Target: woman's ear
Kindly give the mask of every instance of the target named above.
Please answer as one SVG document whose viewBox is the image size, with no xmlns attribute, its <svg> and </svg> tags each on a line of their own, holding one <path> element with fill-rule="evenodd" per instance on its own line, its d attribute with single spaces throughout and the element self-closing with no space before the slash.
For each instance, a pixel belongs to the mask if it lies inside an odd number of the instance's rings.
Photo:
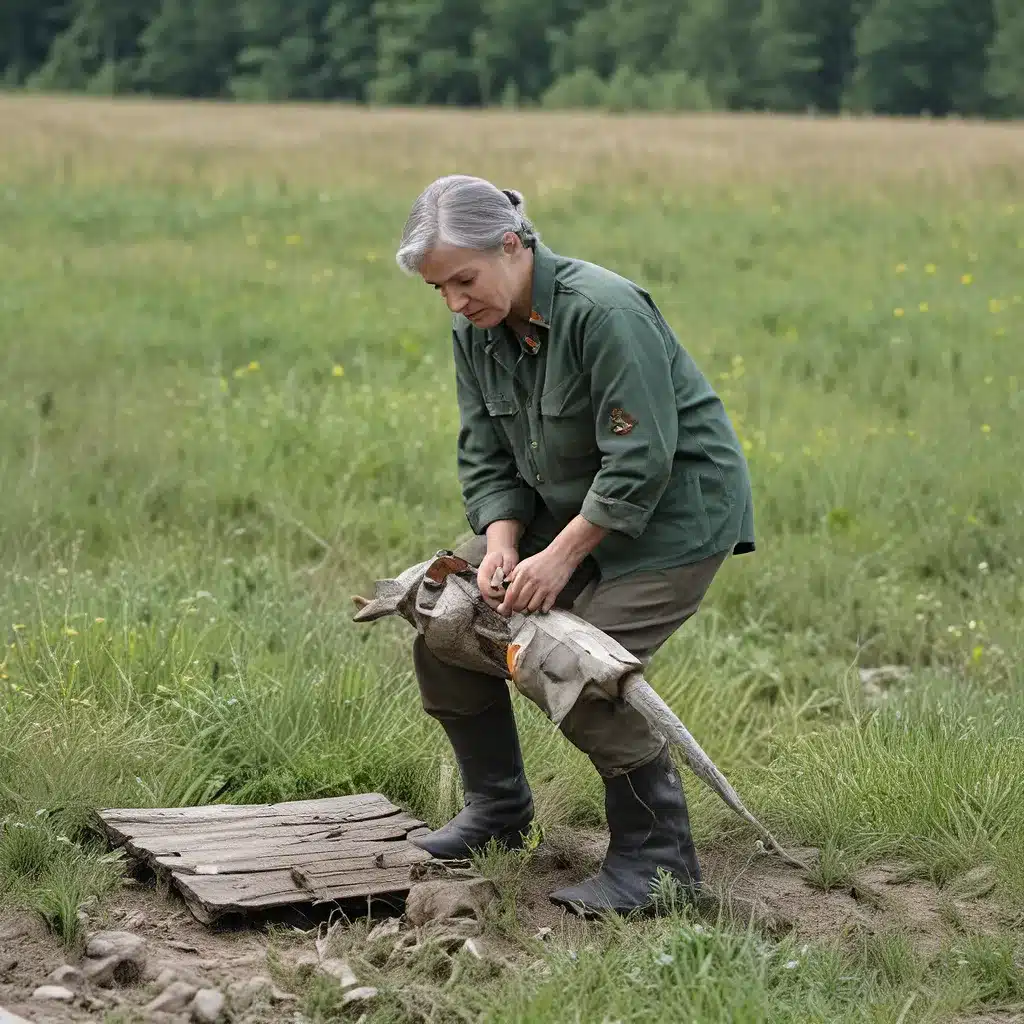
<svg viewBox="0 0 1024 1024">
<path fill-rule="evenodd" d="M 518 235 L 511 231 L 506 231 L 503 236 L 502 241 L 502 248 L 505 254 L 511 256 L 515 254 L 522 244 Z"/>
</svg>

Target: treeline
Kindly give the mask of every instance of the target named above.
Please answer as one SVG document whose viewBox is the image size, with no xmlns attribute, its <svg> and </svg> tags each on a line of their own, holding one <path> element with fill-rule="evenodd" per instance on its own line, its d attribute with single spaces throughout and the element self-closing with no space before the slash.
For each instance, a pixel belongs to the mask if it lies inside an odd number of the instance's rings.
<svg viewBox="0 0 1024 1024">
<path fill-rule="evenodd" d="M 0 0 L 0 67 L 6 87 L 253 100 L 343 100 L 373 104 L 526 105 L 676 110 L 724 109 L 986 116 L 1024 116 L 1024 0 L 59 0 Z"/>
</svg>

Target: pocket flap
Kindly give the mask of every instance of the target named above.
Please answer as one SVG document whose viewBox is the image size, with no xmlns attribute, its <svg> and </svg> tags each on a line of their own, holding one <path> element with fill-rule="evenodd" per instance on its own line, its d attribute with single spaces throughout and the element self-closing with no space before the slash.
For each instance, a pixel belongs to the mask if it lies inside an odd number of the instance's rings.
<svg viewBox="0 0 1024 1024">
<path fill-rule="evenodd" d="M 511 400 L 507 399 L 502 396 L 487 396 L 484 401 L 488 414 L 492 416 L 503 416 L 516 414 L 517 409 L 515 403 Z"/>
</svg>

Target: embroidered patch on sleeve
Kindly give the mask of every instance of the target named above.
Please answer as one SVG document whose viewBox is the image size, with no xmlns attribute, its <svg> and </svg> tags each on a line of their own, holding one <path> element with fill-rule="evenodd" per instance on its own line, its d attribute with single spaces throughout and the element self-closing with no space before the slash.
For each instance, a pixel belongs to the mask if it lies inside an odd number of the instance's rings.
<svg viewBox="0 0 1024 1024">
<path fill-rule="evenodd" d="M 611 428 L 614 433 L 621 436 L 630 433 L 638 421 L 623 409 L 616 407 L 611 410 Z"/>
</svg>

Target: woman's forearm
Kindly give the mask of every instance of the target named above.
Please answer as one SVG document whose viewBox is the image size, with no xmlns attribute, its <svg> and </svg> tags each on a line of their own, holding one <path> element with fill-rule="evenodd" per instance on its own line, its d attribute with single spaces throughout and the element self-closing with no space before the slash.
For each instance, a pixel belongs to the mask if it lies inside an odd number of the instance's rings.
<svg viewBox="0 0 1024 1024">
<path fill-rule="evenodd" d="M 517 520 L 498 520 L 488 525 L 486 529 L 487 545 L 489 551 L 507 548 L 518 548 L 519 541 L 525 528 L 524 524 Z"/>
<path fill-rule="evenodd" d="M 577 564 L 583 561 L 607 535 L 609 531 L 592 523 L 581 515 L 577 515 L 552 541 L 551 547 L 560 552 Z"/>
</svg>

